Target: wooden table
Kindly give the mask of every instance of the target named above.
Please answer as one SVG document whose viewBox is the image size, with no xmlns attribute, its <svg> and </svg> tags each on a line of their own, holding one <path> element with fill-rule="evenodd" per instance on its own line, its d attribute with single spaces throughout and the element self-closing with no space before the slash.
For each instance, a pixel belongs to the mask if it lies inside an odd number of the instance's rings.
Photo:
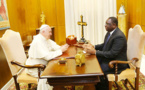
<svg viewBox="0 0 145 90">
<path fill-rule="evenodd" d="M 75 61 L 75 59 L 67 59 L 67 63 L 65 64 L 60 64 L 59 65 L 58 60 L 51 60 L 48 64 L 44 71 L 41 75 L 41 78 L 47 78 L 48 82 L 51 86 L 63 86 L 74 85 L 72 86 L 77 85 L 90 85 L 94 84 L 93 85 L 97 84 L 97 82 L 100 82 L 99 76 L 102 76 L 103 74 L 103 72 L 101 68 L 95 55 L 88 55 L 87 54 L 86 59 L 85 65 L 80 66 L 82 67 L 76 66 Z M 80 50 L 80 48 L 77 48 L 73 46 L 68 47 L 70 48 L 60 57 L 68 57 L 75 56 L 78 50 Z"/>
</svg>

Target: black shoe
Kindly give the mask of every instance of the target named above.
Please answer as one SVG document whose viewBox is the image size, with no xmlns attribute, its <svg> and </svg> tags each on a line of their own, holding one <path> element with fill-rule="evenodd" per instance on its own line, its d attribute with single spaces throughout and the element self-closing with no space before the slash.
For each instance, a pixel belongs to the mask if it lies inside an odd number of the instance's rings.
<svg viewBox="0 0 145 90">
<path fill-rule="evenodd" d="M 109 83 L 107 79 L 103 76 L 100 76 L 100 80 L 101 82 L 97 83 L 96 87 L 95 85 L 96 90 L 109 90 Z"/>
</svg>

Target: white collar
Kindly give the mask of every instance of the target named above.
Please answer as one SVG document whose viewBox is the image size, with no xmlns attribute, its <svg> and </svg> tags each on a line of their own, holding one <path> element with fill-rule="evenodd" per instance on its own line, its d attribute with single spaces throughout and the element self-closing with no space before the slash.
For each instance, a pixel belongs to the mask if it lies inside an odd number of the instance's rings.
<svg viewBox="0 0 145 90">
<path fill-rule="evenodd" d="M 110 37 L 113 33 L 113 32 L 118 28 L 116 28 L 110 32 Z"/>
<path fill-rule="evenodd" d="M 47 40 L 42 34 L 38 34 L 42 40 Z"/>
</svg>

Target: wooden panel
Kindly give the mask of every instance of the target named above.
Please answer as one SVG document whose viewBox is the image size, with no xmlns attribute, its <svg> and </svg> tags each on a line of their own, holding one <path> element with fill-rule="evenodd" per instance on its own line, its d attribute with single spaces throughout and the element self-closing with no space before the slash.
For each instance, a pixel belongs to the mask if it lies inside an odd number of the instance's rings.
<svg viewBox="0 0 145 90">
<path fill-rule="evenodd" d="M 10 26 L 11 29 L 20 33 L 22 38 L 22 40 L 24 40 L 26 39 L 28 35 L 33 35 L 37 34 L 35 33 L 36 28 L 39 28 L 41 26 L 40 19 L 40 15 L 42 12 L 43 11 L 46 17 L 46 24 L 56 27 L 56 28 L 55 29 L 55 34 L 56 42 L 61 45 L 62 41 L 64 42 L 65 35 L 65 24 L 64 7 L 64 0 L 7 0 L 8 16 L 9 16 Z M 63 27 L 63 30 L 59 31 L 61 30 L 56 30 L 58 29 L 57 27 L 61 27 L 59 29 L 62 27 Z M 1 37 L 4 32 L 5 31 L 0 31 L 0 35 Z M 61 40 L 62 37 L 63 40 Z"/>
<path fill-rule="evenodd" d="M 0 37 L 2 37 L 3 33 L 4 35 L 5 30 L 1 30 L 0 33 Z"/>
<path fill-rule="evenodd" d="M 39 25 L 38 21 L 40 20 L 40 14 L 39 16 L 40 12 L 40 8 L 39 10 L 38 5 L 39 4 L 38 0 L 36 0 L 34 3 L 34 0 L 23 0 L 27 3 L 26 6 L 26 18 L 25 16 L 26 20 L 26 27 L 27 25 L 26 30 L 27 31 L 26 35 L 34 35 L 35 33 L 36 28 L 40 27 L 37 25 Z"/>
<path fill-rule="evenodd" d="M 137 24 L 140 24 L 141 26 L 141 11 L 142 5 L 141 1 L 143 0 L 134 0 L 136 1 L 134 5 L 136 6 L 135 9 L 136 9 L 135 14 L 135 21 L 136 19 L 135 23 Z"/>
<path fill-rule="evenodd" d="M 130 28 L 134 28 L 134 27 L 136 24 L 129 23 Z"/>
<path fill-rule="evenodd" d="M 133 2 L 130 2 L 129 9 L 129 14 L 130 12 L 129 16 L 130 14 L 129 18 L 129 22 L 132 23 L 133 23 L 133 19 L 134 17 L 133 12 L 134 14 Z"/>
<path fill-rule="evenodd" d="M 145 33 L 145 25 L 142 25 L 142 29 Z M 145 45 L 144 48 L 143 54 L 145 54 Z"/>
<path fill-rule="evenodd" d="M 64 10 L 64 0 L 56 0 L 56 6 L 57 20 L 57 25 L 60 26 L 65 26 L 65 17 L 64 13 L 65 15 Z"/>
<path fill-rule="evenodd" d="M 129 4 L 130 0 L 127 0 L 128 12 L 127 14 L 128 18 L 128 22 L 130 22 L 131 17 L 130 13 L 131 11 L 131 4 Z M 128 26 L 128 28 L 129 28 L 129 27 Z"/>
<path fill-rule="evenodd" d="M 56 16 L 56 0 L 40 0 L 40 6 L 41 4 L 40 8 L 41 6 L 41 12 L 45 12 L 44 13 L 46 17 L 46 23 L 51 26 L 56 26 L 57 25 Z"/>
<path fill-rule="evenodd" d="M 55 34 L 54 32 L 56 42 L 59 44 L 64 44 L 65 42 L 65 24 L 64 7 L 64 0 L 7 0 L 7 5 L 8 13 L 10 24 L 10 28 L 15 31 L 19 32 L 23 40 L 25 40 L 27 37 L 27 35 L 35 35 L 36 33 L 36 28 L 39 28 L 41 26 L 40 19 L 40 15 L 42 11 L 43 11 L 46 17 L 46 24 L 51 25 L 49 26 L 54 26 L 55 30 Z M 10 77 L 12 77 L 7 67 L 6 62 L 1 62 L 1 58 L 0 60 L 0 67 L 1 67 L 4 65 L 6 66 L 6 68 L 5 72 L 3 72 L 6 76 L 6 74 Z M 7 79 L 3 82 L 3 81 L 2 77 L 4 77 L 4 75 L 0 72 L 0 81 L 1 83 L 2 81 L 4 85 L 5 83 L 10 79 L 6 77 Z M 5 30 L 0 30 L 0 37 L 4 34 Z M 1 70 L 2 68 L 0 68 L 0 70 L 1 72 Z M 0 55 L 2 55 L 1 53 Z"/>
<path fill-rule="evenodd" d="M 12 0 L 7 0 L 8 14 L 9 15 L 10 27 L 12 30 L 20 32 L 21 35 L 23 39 L 28 35 L 32 34 L 33 36 L 35 33 L 35 29 L 38 28 L 38 19 L 39 19 L 38 17 L 39 13 L 38 0 L 17 0 L 19 1 L 15 0 L 11 1 Z"/>
<path fill-rule="evenodd" d="M 136 18 L 135 14 L 136 16 L 136 0 L 132 0 L 132 9 L 130 9 L 132 13 L 130 15 L 132 14 L 131 23 L 135 23 L 136 21 L 135 17 Z"/>
<path fill-rule="evenodd" d="M 125 10 L 127 14 L 127 18 L 128 16 L 127 21 L 129 22 L 128 29 L 133 26 L 129 26 L 133 24 L 135 25 L 138 24 L 142 25 L 143 22 L 145 25 L 144 21 L 145 23 L 145 18 L 143 18 L 145 13 L 142 11 L 145 11 L 143 4 L 144 2 L 145 4 L 145 0 L 122 0 L 124 1 L 120 0 L 117 0 L 117 9 L 118 11 L 120 7 L 119 7 L 121 3 L 122 2 L 123 2 L 125 6 Z"/>
<path fill-rule="evenodd" d="M 58 42 L 61 46 L 62 45 L 66 43 L 66 39 L 65 26 L 58 26 Z"/>
<path fill-rule="evenodd" d="M 0 46 L 0 89 L 11 79 L 12 75 L 9 68 L 6 58 L 2 49 L 1 44 Z"/>
<path fill-rule="evenodd" d="M 145 25 L 143 25 L 141 26 L 143 31 L 145 32 Z"/>
<path fill-rule="evenodd" d="M 145 0 L 142 0 L 142 14 L 141 12 L 142 16 L 141 19 L 142 19 L 141 23 L 143 24 L 141 25 L 145 25 L 145 7 L 144 3 L 145 5 Z"/>
<path fill-rule="evenodd" d="M 16 0 L 10 1 L 12 0 L 7 0 L 7 4 L 8 14 L 10 24 L 10 28 L 14 30 L 17 30 L 18 18 L 17 13 L 16 9 L 17 10 Z M 18 4 L 20 0 L 17 2 Z M 19 24 L 20 24 L 20 23 L 19 22 Z"/>
<path fill-rule="evenodd" d="M 20 32 L 21 35 L 24 35 L 26 36 L 27 31 L 28 32 L 26 24 L 26 11 L 27 13 L 26 8 L 26 1 L 22 0 L 19 0 L 19 4 L 17 6 L 17 10 L 16 8 L 17 13 L 16 14 L 18 15 L 17 20 L 17 25 L 15 25 L 19 28 L 14 31 L 16 31 Z M 22 37 L 23 37 L 24 36 L 22 36 Z"/>
<path fill-rule="evenodd" d="M 58 38 L 58 44 L 60 44 L 61 45 L 66 43 L 66 39 L 65 26 L 65 17 L 64 13 L 65 15 L 64 10 L 64 0 L 56 0 L 56 8 L 57 20 L 57 24 L 58 32 L 57 30 L 58 34 L 57 33 L 58 37 L 57 40 Z"/>
</svg>

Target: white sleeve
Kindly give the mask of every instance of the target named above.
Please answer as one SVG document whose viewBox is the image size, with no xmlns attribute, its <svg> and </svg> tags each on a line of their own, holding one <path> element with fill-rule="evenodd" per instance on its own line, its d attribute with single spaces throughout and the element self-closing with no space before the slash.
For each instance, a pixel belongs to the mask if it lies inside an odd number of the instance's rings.
<svg viewBox="0 0 145 90">
<path fill-rule="evenodd" d="M 62 55 L 62 51 L 59 49 L 55 51 L 51 51 L 47 53 L 47 54 L 43 59 L 47 61 L 51 60 L 52 59 L 61 55 Z"/>
<path fill-rule="evenodd" d="M 50 40 L 51 45 L 53 49 L 53 50 L 57 50 L 61 48 L 61 46 L 60 46 L 57 44 L 55 44 L 57 43 L 52 40 Z"/>
<path fill-rule="evenodd" d="M 48 61 L 52 59 L 61 55 L 62 55 L 62 52 L 59 45 L 57 45 L 54 41 L 50 40 L 49 39 L 50 43 L 48 44 L 51 44 L 53 50 L 48 52 L 47 54 L 43 59 L 47 60 Z"/>
<path fill-rule="evenodd" d="M 59 45 L 57 45 L 54 41 L 50 40 L 47 44 L 46 41 L 41 40 L 41 38 L 35 38 L 35 39 L 32 43 L 29 50 L 28 55 L 29 53 L 29 57 L 36 59 L 43 59 L 47 61 L 51 60 L 52 59 L 61 55 L 62 55 L 62 52 Z"/>
</svg>

